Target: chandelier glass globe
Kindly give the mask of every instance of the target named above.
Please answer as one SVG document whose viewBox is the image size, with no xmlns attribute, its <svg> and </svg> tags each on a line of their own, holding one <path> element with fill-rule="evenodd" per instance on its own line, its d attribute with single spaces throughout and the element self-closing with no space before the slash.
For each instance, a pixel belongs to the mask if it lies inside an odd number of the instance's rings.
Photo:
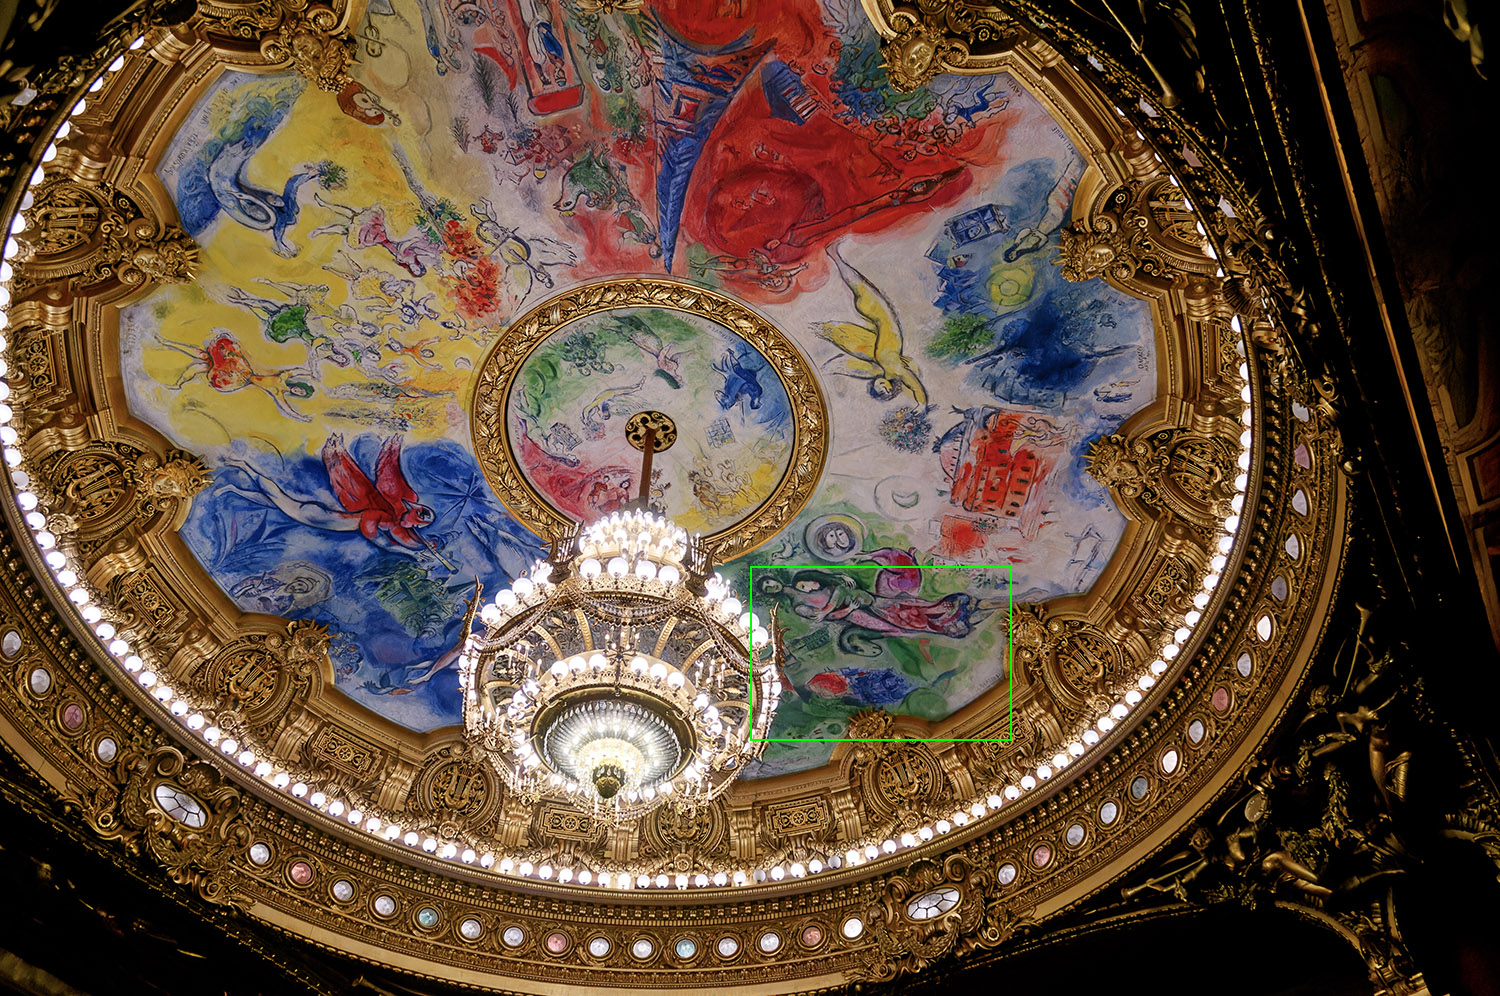
<svg viewBox="0 0 1500 996">
<path fill-rule="evenodd" d="M 530 798 L 553 797 L 617 823 L 634 819 L 669 801 L 698 805 L 720 795 L 763 749 L 782 690 L 780 637 L 747 611 L 713 567 L 707 550 L 683 530 L 652 511 L 628 511 L 554 539 L 552 554 L 478 611 L 483 628 L 470 637 L 460 661 L 467 735 L 511 790 Z"/>
</svg>

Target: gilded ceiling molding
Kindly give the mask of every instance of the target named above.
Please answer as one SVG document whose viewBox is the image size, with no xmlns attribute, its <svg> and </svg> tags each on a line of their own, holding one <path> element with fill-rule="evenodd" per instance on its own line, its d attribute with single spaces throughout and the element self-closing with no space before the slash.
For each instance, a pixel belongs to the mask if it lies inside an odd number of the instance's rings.
<svg viewBox="0 0 1500 996">
<path fill-rule="evenodd" d="M 86 49 L 38 65 L 24 74 L 24 93 L 31 90 L 30 100 L 0 102 L 0 178 L 10 186 L 20 167 L 43 155 L 43 137 L 49 141 L 69 111 L 91 83 L 138 38 L 151 28 L 176 23 L 191 14 L 191 3 L 146 1 L 132 5 L 106 26 L 100 35 L 79 46 Z M 14 189 L 9 192 L 18 198 L 21 191 Z"/>
<path fill-rule="evenodd" d="M 113 761 L 116 785 L 94 785 L 75 797 L 63 796 L 64 808 L 75 810 L 104 839 L 117 841 L 130 853 L 146 856 L 158 863 L 173 882 L 190 887 L 202 898 L 216 904 L 237 905 L 244 899 L 240 892 L 241 862 L 250 842 L 251 830 L 238 812 L 243 799 L 239 790 L 227 783 L 216 766 L 190 757 L 174 746 L 137 743 L 121 749 Z"/>
<path fill-rule="evenodd" d="M 878 899 L 866 908 L 865 918 L 876 944 L 862 953 L 862 965 L 848 974 L 853 979 L 869 982 L 883 982 L 926 969 L 942 958 L 961 958 L 972 951 L 998 947 L 1019 933 L 1037 926 L 1030 912 L 1019 912 L 997 896 L 998 890 L 992 868 L 973 864 L 965 854 L 953 853 L 942 860 L 918 859 L 901 874 L 888 878 Z"/>
<path fill-rule="evenodd" d="M 855 715 L 849 726 L 850 740 L 835 747 L 835 761 L 845 755 L 848 759 L 840 766 L 856 789 L 855 797 L 861 801 L 861 825 L 869 832 L 879 834 L 909 832 L 914 830 L 946 805 L 950 805 L 955 793 L 937 753 L 927 744 L 902 740 L 914 732 L 899 728 L 896 718 L 882 711 L 871 710 Z M 959 798 L 974 794 L 971 785 Z"/>
<path fill-rule="evenodd" d="M 1168 429 L 1131 437 L 1116 433 L 1095 441 L 1089 455 L 1089 473 L 1118 496 L 1122 506 L 1138 508 L 1141 517 L 1152 515 L 1176 518 L 1204 532 L 1230 512 L 1235 449 L 1231 439 Z"/>
<path fill-rule="evenodd" d="M 311 703 L 299 690 L 284 709 L 261 709 L 246 722 L 245 716 L 236 720 L 235 735 L 275 746 L 277 752 L 296 761 L 310 777 L 322 778 L 334 784 L 365 786 L 375 793 L 382 808 L 404 808 L 407 791 L 429 748 L 415 753 L 401 749 L 399 741 L 386 747 L 332 719 L 326 706 Z M 1119 282 L 1133 293 L 1164 302 L 1164 307 L 1183 311 L 1201 325 L 1200 334 L 1207 337 L 1201 351 L 1218 356 L 1219 366 L 1206 373 L 1209 388 L 1233 373 L 1239 361 L 1222 322 L 1208 321 L 1211 316 L 1200 306 L 1196 312 L 1193 285 L 1179 293 L 1172 281 L 1168 263 L 1190 266 L 1195 273 L 1206 265 L 1201 256 L 1193 263 L 1191 230 L 1184 238 L 1184 217 L 1192 218 L 1180 205 L 1173 207 L 1171 191 L 1162 178 L 1155 175 L 1156 165 L 1127 141 L 1123 147 L 1127 175 L 1146 178 L 1132 181 L 1122 188 L 1147 205 L 1140 210 L 1150 214 L 1151 236 L 1163 261 L 1154 276 L 1143 274 Z M 1119 669 L 1088 662 L 1087 640 L 1071 639 L 1061 658 L 1070 679 L 1036 686 L 1069 701 L 1060 718 L 1068 723 L 1078 720 L 1085 705 L 1101 702 L 1106 690 L 1096 686 L 1100 679 L 1118 677 Z M 1186 585 L 1186 571 L 1201 570 L 1209 555 L 1205 548 L 1194 555 L 1150 565 L 1154 575 L 1141 582 L 1151 593 L 1139 609 L 1130 609 L 1113 624 L 1096 608 L 1088 620 L 1074 620 L 1068 625 L 1099 633 L 1123 626 L 1125 631 L 1136 628 L 1133 620 L 1139 612 L 1148 618 L 1160 605 L 1159 591 L 1171 584 Z M 815 455 L 799 457 L 794 464 L 798 472 L 787 479 L 791 486 L 804 487 L 816 478 L 818 462 Z M 1040 749 L 1043 742 L 1035 735 L 1043 726 L 1023 724 L 1021 737 L 1011 742 L 1008 753 L 1017 759 L 1024 749 Z M 496 413 L 485 411 L 475 421 L 476 431 L 487 432 L 497 423 Z M 1003 765 L 990 764 L 984 769 L 997 778 L 1008 772 L 1016 775 L 1019 765 L 1014 762 Z M 861 819 L 846 809 L 841 825 L 851 828 L 882 821 Z M 1137 542 L 1148 543 L 1162 530 L 1147 517 L 1141 521 L 1148 526 Z M 605 295 L 591 302 L 588 307 L 611 307 L 626 299 Z M 1215 395 L 1198 399 L 1204 415 L 1217 411 Z M 1098 211 L 1117 210 L 1123 196 L 1117 191 Z M 798 376 L 794 365 L 792 377 L 805 394 L 811 379 Z M 1024 700 L 1017 705 L 1023 715 L 1037 712 L 1036 706 Z M 514 507 L 525 506 L 529 499 L 525 491 L 513 496 Z M 1061 736 L 1055 720 L 1044 725 L 1050 737 Z M 656 302 L 669 304 L 683 293 L 679 288 Z M 792 506 L 782 503 L 767 506 L 773 512 L 782 506 L 780 516 L 790 511 Z M 218 652 L 213 642 L 200 645 L 210 657 Z M 753 848 L 753 836 L 746 825 L 746 843 L 736 846 Z M 208 687 L 201 678 L 192 677 L 194 687 Z M 314 692 L 316 681 L 296 686 Z M 549 321 L 556 321 L 552 308 L 543 309 Z M 1133 583 L 1123 574 L 1115 586 Z M 1198 376 L 1186 368 L 1175 376 Z M 772 519 L 767 519 L 761 534 L 772 528 Z M 970 782 L 964 792 L 978 791 Z M 500 487 L 501 494 L 512 493 L 507 486 Z M 1146 652 L 1143 646 L 1135 647 L 1137 654 Z M 1180 302 L 1167 300 L 1180 293 Z M 993 748 L 984 748 L 993 761 Z M 326 680 L 327 668 L 319 673 Z M 547 528 L 540 520 L 535 527 Z M 158 602 L 171 601 L 165 595 Z"/>
<path fill-rule="evenodd" d="M 38 237 L 28 240 L 28 251 L 18 258 L 24 266 L 11 291 L 19 298 L 52 283 L 65 283 L 67 294 L 104 294 L 114 282 L 131 288 L 149 283 L 181 283 L 191 281 L 197 271 L 198 245 L 178 226 L 154 217 L 150 205 L 106 183 L 87 183 L 69 179 L 49 180 L 34 190 L 34 207 L 40 230 Z M 49 287 L 46 297 L 60 301 L 64 291 Z M 80 156 L 79 173 L 91 172 L 91 164 Z"/>
<path fill-rule="evenodd" d="M 1023 27 L 998 7 L 947 2 L 943 0 L 916 0 L 907 3 L 890 0 L 861 0 L 865 11 L 882 36 L 881 49 L 892 86 L 902 92 L 910 92 L 924 85 L 940 73 L 979 74 L 993 72 L 1003 64 L 1012 46 L 1029 39 Z"/>
<path fill-rule="evenodd" d="M 1111 191 L 1089 210 L 1085 218 L 1073 221 L 1062 230 L 1059 259 L 1065 279 L 1076 282 L 1107 274 L 1111 279 L 1127 283 L 1139 272 L 1149 277 L 1211 277 L 1216 269 L 1212 258 L 1204 254 L 1204 238 L 1195 231 L 1199 222 L 1179 187 L 1160 172 L 1159 164 L 1139 154 L 1145 149 L 1130 142 L 1124 151 L 1137 175 Z"/>
<path fill-rule="evenodd" d="M 189 25 L 202 32 L 210 41 L 234 48 L 248 48 L 267 66 L 289 65 L 320 89 L 337 93 L 353 83 L 347 71 L 355 55 L 356 41 L 349 28 L 364 6 L 355 0 L 336 0 L 327 4 L 296 0 L 252 0 L 248 2 L 226 2 L 222 0 L 200 0 L 197 17 Z"/>
</svg>

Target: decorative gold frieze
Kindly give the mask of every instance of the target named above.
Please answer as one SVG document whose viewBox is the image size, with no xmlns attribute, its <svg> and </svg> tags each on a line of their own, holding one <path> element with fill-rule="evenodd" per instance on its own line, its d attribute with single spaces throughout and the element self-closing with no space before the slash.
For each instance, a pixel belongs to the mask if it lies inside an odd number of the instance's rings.
<svg viewBox="0 0 1500 996">
<path fill-rule="evenodd" d="M 551 838 L 560 841 L 598 845 L 604 841 L 608 828 L 591 814 L 571 807 L 545 802 L 538 808 L 534 828 L 534 838 L 541 840 Z"/>
<path fill-rule="evenodd" d="M 864 922 L 875 944 L 860 953 L 860 965 L 846 973 L 852 978 L 876 982 L 889 980 L 907 972 L 918 972 L 945 956 L 960 957 L 974 949 L 996 947 L 1035 922 L 1029 914 L 1017 915 L 997 897 L 998 887 L 994 870 L 980 866 L 965 854 L 954 853 L 941 860 L 921 858 L 901 873 L 883 881 L 880 897 L 865 908 Z"/>
<path fill-rule="evenodd" d="M 1192 608 L 1190 598 L 1194 594 L 1192 580 L 1195 572 L 1179 557 L 1163 556 L 1139 592 L 1140 608 L 1144 614 L 1155 617 L 1185 613 Z"/>
<path fill-rule="evenodd" d="M 118 575 L 110 580 L 107 589 L 114 607 L 115 625 L 123 633 L 151 633 L 159 653 L 171 654 L 188 639 L 190 627 L 188 609 L 162 578 L 154 566 L 147 566 L 139 570 Z"/>
<path fill-rule="evenodd" d="M 474 760 L 460 744 L 450 743 L 431 754 L 416 775 L 406 805 L 406 812 L 427 826 L 460 826 L 467 823 L 480 824 L 497 808 L 498 787 L 485 767 Z"/>
<path fill-rule="evenodd" d="M 382 753 L 374 746 L 330 723 L 320 729 L 307 745 L 307 753 L 313 762 L 323 762 L 357 776 L 362 779 L 374 774 L 382 759 Z"/>
<path fill-rule="evenodd" d="M 1055 657 L 1056 666 L 1062 678 L 1082 697 L 1098 693 L 1109 687 L 1118 674 L 1120 667 L 1119 653 L 1115 643 L 1093 628 L 1074 620 L 1065 624 L 1063 637 L 1058 641 Z"/>
<path fill-rule="evenodd" d="M 35 424 L 49 416 L 74 396 L 66 372 L 67 355 L 62 330 L 20 325 L 13 330 L 17 342 L 12 352 L 12 381 L 18 394 L 24 394 L 29 423 Z"/>
<path fill-rule="evenodd" d="M 1087 215 L 1061 230 L 1058 261 L 1065 279 L 1076 282 L 1103 276 L 1122 283 L 1143 279 L 1178 280 L 1188 289 L 1200 315 L 1215 308 L 1220 280 L 1212 276 L 1219 267 L 1206 253 L 1206 241 L 1198 231 L 1198 218 L 1186 204 L 1183 192 L 1161 176 L 1133 179 L 1117 186 L 1090 208 Z"/>
<path fill-rule="evenodd" d="M 769 804 L 765 809 L 764 824 L 770 836 L 777 839 L 793 839 L 799 837 L 815 837 L 823 835 L 832 825 L 831 815 L 827 804 L 821 797 Z"/>
<path fill-rule="evenodd" d="M 641 820 L 639 846 L 641 858 L 674 858 L 681 870 L 686 870 L 702 859 L 728 852 L 728 819 L 722 798 L 706 805 L 667 805 L 659 808 Z"/>
<path fill-rule="evenodd" d="M 160 221 L 134 196 L 109 184 L 92 185 L 68 178 L 44 183 L 36 194 L 37 203 L 45 210 L 65 216 L 68 225 L 62 235 L 52 236 L 39 226 L 31 230 L 25 259 L 17 271 L 12 293 L 21 298 L 40 286 L 66 280 L 74 292 L 97 291 L 103 283 L 116 282 L 127 287 L 190 281 L 197 272 L 198 246 L 180 227 Z"/>
<path fill-rule="evenodd" d="M 80 448 L 55 451 L 38 461 L 42 479 L 37 484 L 47 493 L 49 509 L 70 517 L 84 535 L 104 535 L 113 532 L 132 511 L 131 497 L 135 490 L 133 469 L 143 452 L 127 444 L 93 441 Z"/>
<path fill-rule="evenodd" d="M 305 0 L 260 0 L 250 3 L 235 3 L 222 0 L 200 0 L 198 24 L 210 35 L 252 42 L 268 65 L 288 64 L 322 90 L 338 93 L 352 82 L 347 71 L 355 52 L 355 40 L 347 29 L 347 4 L 341 1 L 334 4 L 310 3 Z"/>
<path fill-rule="evenodd" d="M 1143 267 L 1149 272 L 1160 267 L 1147 236 L 1145 218 L 1137 212 L 1129 212 L 1123 217 L 1103 213 L 1088 221 L 1075 222 L 1062 231 L 1059 252 L 1059 259 L 1064 279 L 1079 282 L 1106 275 L 1120 281 L 1130 280 Z"/>
</svg>

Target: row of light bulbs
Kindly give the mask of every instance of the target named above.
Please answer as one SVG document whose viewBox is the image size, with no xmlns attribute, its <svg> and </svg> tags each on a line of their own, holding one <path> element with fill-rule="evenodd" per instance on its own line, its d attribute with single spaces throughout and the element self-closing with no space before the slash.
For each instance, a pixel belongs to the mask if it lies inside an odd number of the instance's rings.
<svg viewBox="0 0 1500 996">
<path fill-rule="evenodd" d="M 642 582 L 644 590 L 660 596 L 669 596 L 674 588 L 682 583 L 682 573 L 678 566 L 671 563 L 661 564 L 642 554 L 635 554 L 632 559 L 617 555 L 602 563 L 592 556 L 580 562 L 579 573 L 587 590 L 590 583 L 606 575 L 615 578 L 632 575 Z M 480 618 L 488 626 L 501 626 L 511 618 L 544 601 L 552 586 L 552 564 L 540 559 L 528 575 L 523 575 L 497 593 L 493 600 L 481 609 Z M 740 637 L 750 636 L 753 647 L 759 648 L 769 642 L 770 635 L 756 614 L 748 613 L 739 599 L 728 594 L 728 585 L 722 575 L 716 574 L 706 582 L 706 598 L 717 605 L 722 618 L 718 620 Z M 602 589 L 608 583 L 601 580 L 597 586 Z"/>
<path fill-rule="evenodd" d="M 61 549 L 33 492 L 13 420 L 7 375 L 9 285 L 19 247 L 15 237 L 27 230 L 33 195 L 28 189 L 11 224 L 0 261 L 0 454 L 11 472 L 16 504 L 66 599 L 112 657 L 176 721 L 269 786 L 374 837 L 440 858 L 520 877 L 603 888 L 718 888 L 776 882 L 869 862 L 947 834 L 1020 798 L 1090 751 L 1134 709 L 1179 656 L 1206 609 L 1226 567 L 1244 509 L 1254 436 L 1248 363 L 1240 363 L 1242 422 L 1234 495 L 1206 575 L 1182 624 L 1121 698 L 1048 759 L 1036 762 L 1015 782 L 930 825 L 881 841 L 852 845 L 843 855 L 754 869 L 675 875 L 562 868 L 479 851 L 465 843 L 420 834 L 322 792 L 214 723 L 213 712 L 162 680 L 129 642 L 120 635 Z M 626 570 L 644 559 L 656 563 L 656 583 L 678 584 L 688 535 L 677 526 L 665 544 L 658 535 L 649 549 L 641 540 L 644 530 L 631 533 L 639 513 L 616 514 L 587 528 L 582 538 L 599 552 L 631 553 Z M 482 611 L 491 625 L 541 599 L 550 583 L 551 564 L 541 561 Z M 717 574 L 709 583 L 709 595 L 722 600 L 726 619 L 755 640 L 765 630 L 732 598 L 723 598 L 728 588 Z M 45 181 L 46 167 L 58 154 L 57 144 L 71 133 L 71 123 L 62 122 L 28 181 L 31 188 Z M 125 66 L 121 53 L 88 88 L 89 94 L 99 92 L 108 76 Z M 1247 353 L 1239 317 L 1230 322 L 1242 359 Z M 1200 220 L 1197 226 L 1209 257 L 1217 259 Z M 71 107 L 70 118 L 86 111 L 86 97 Z M 612 556 L 600 569 L 619 570 Z M 129 44 L 130 51 L 142 48 L 143 36 Z"/>
</svg>

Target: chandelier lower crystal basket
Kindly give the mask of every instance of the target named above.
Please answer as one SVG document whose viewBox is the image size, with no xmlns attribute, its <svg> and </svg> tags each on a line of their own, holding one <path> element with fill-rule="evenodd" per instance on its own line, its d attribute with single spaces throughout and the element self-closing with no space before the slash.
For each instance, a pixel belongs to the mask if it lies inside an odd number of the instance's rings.
<svg viewBox="0 0 1500 996">
<path fill-rule="evenodd" d="M 782 651 L 779 636 L 748 613 L 713 568 L 708 553 L 683 530 L 653 512 L 625 512 L 554 539 L 552 555 L 479 610 L 484 632 L 471 635 L 460 660 L 467 735 L 511 790 L 530 798 L 553 797 L 615 821 L 632 821 L 669 800 L 698 805 L 718 796 L 763 749 L 781 692 Z"/>
</svg>

